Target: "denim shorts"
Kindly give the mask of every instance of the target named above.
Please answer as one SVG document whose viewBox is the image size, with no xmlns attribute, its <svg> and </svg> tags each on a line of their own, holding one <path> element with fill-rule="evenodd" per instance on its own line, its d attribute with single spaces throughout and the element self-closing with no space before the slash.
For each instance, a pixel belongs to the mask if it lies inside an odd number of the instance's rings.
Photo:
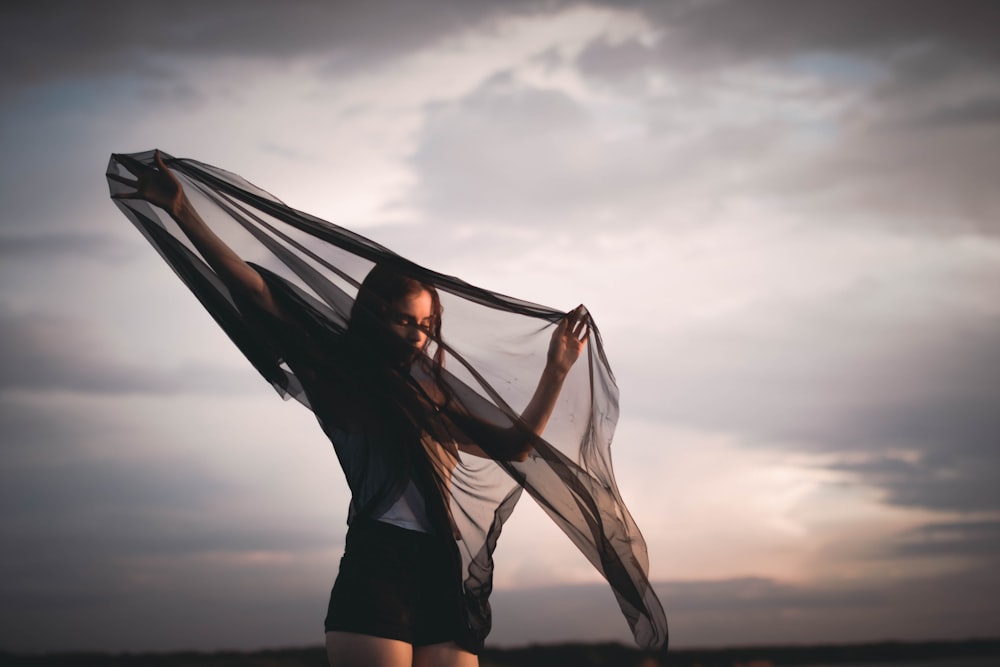
<svg viewBox="0 0 1000 667">
<path fill-rule="evenodd" d="M 363 517 L 355 517 L 348 530 L 345 551 L 330 598 L 325 624 L 326 631 L 343 631 L 403 641 L 418 647 L 453 641 L 466 650 L 476 652 L 477 642 L 471 641 L 464 607 L 459 562 L 454 542 L 436 535 L 407 529 Z"/>
</svg>

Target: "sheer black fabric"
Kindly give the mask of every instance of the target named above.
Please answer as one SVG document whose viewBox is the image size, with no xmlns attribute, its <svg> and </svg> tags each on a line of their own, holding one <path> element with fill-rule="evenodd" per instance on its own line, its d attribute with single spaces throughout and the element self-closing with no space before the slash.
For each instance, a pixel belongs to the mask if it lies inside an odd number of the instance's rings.
<svg viewBox="0 0 1000 667">
<path fill-rule="evenodd" d="M 284 316 L 279 320 L 230 292 L 167 213 L 141 200 L 114 200 L 180 277 L 249 360 L 282 396 L 295 398 L 311 409 L 334 444 L 352 492 L 352 513 L 376 516 L 396 499 L 411 480 L 421 490 L 436 531 L 453 536 L 469 628 L 480 644 L 489 632 L 494 547 L 523 489 L 537 502 L 608 581 L 640 647 L 664 646 L 667 636 L 665 615 L 648 581 L 648 560 L 645 542 L 621 498 L 612 472 L 610 445 L 618 413 L 617 388 L 594 323 L 583 355 L 570 371 L 553 414 L 539 438 L 518 417 L 533 393 L 545 363 L 551 330 L 565 313 L 479 288 L 416 265 L 364 237 L 291 208 L 236 175 L 193 160 L 162 155 L 211 229 L 263 276 Z M 377 263 L 436 287 L 443 309 L 442 329 L 418 363 L 394 367 L 365 362 L 370 350 L 349 335 L 351 311 L 362 280 Z M 152 166 L 153 151 L 123 157 L 113 154 L 106 173 L 111 177 L 130 177 L 129 157 Z M 367 448 L 340 446 L 344 433 L 364 429 Z M 526 442 L 531 447 L 527 460 L 505 460 Z M 461 443 L 470 441 L 489 457 L 463 452 Z M 111 194 L 129 192 L 130 188 L 109 177 Z M 443 350 L 443 369 L 427 361 Z"/>
</svg>

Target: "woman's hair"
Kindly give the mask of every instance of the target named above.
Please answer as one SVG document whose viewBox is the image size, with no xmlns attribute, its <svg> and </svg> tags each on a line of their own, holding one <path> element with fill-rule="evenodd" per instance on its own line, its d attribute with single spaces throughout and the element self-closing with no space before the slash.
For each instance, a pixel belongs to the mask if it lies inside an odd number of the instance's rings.
<svg viewBox="0 0 1000 667">
<path fill-rule="evenodd" d="M 441 341 L 441 317 L 443 310 L 439 295 L 434 286 L 422 282 L 386 264 L 376 264 L 362 282 L 353 305 L 345 337 L 346 364 L 355 377 L 356 400 L 352 402 L 353 418 L 358 420 L 365 431 L 382 433 L 382 437 L 369 441 L 369 446 L 383 448 L 382 464 L 387 467 L 381 490 L 368 502 L 374 508 L 387 499 L 394 499 L 402 492 L 406 481 L 411 479 L 424 486 L 424 498 L 437 498 L 428 491 L 436 485 L 439 493 L 445 492 L 440 480 L 425 456 L 420 456 L 422 435 L 433 429 L 435 415 L 440 405 L 450 403 L 451 395 L 443 381 L 444 346 Z M 431 313 L 424 350 L 433 340 L 434 352 L 430 358 L 421 350 L 414 359 L 414 349 L 390 328 L 390 317 L 397 301 L 426 292 L 431 296 Z M 413 378 L 408 369 L 410 362 L 423 365 L 432 378 L 431 387 Z M 450 526 L 449 519 L 439 519 L 441 526 Z M 358 508 L 364 513 L 370 508 Z"/>
<path fill-rule="evenodd" d="M 368 346 L 384 346 L 387 354 L 397 342 L 394 335 L 390 332 L 388 319 L 392 305 L 402 299 L 425 291 L 431 295 L 431 323 L 427 330 L 426 347 L 433 339 L 436 349 L 431 359 L 435 379 L 439 380 L 444 361 L 444 347 L 441 343 L 442 305 L 436 288 L 400 272 L 395 268 L 382 264 L 376 264 L 363 280 L 351 311 L 348 333 L 358 341 L 366 341 Z"/>
</svg>

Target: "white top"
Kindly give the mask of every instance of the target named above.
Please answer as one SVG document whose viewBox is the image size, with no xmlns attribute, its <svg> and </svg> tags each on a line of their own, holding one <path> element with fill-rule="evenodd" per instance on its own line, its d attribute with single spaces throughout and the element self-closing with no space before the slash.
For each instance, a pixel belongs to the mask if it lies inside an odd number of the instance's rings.
<svg viewBox="0 0 1000 667">
<path fill-rule="evenodd" d="M 429 520 L 427 516 L 424 499 L 411 479 L 405 490 L 390 508 L 385 511 L 377 520 L 411 530 L 428 533 L 432 532 Z"/>
</svg>

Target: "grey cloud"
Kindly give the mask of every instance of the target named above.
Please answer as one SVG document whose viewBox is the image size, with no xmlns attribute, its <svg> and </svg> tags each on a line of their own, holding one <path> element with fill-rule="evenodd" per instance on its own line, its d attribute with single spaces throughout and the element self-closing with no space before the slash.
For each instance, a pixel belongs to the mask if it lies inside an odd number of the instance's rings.
<svg viewBox="0 0 1000 667">
<path fill-rule="evenodd" d="M 698 56 L 720 54 L 732 62 L 750 58 L 773 58 L 808 52 L 837 51 L 890 55 L 908 47 L 923 46 L 945 57 L 950 53 L 964 61 L 998 59 L 1000 54 L 992 27 L 1000 21 L 1000 7 L 989 0 L 974 0 L 963 4 L 961 10 L 930 0 L 885 0 L 875 3 L 832 3 L 816 0 L 788 3 L 781 0 L 756 0 L 752 2 L 729 2 L 687 3 L 680 5 L 652 2 L 637 2 L 633 5 L 653 21 L 667 29 L 666 40 L 677 40 L 670 50 L 673 55 L 692 53 L 689 62 Z"/>
<path fill-rule="evenodd" d="M 5 87 L 54 80 L 138 72 L 156 76 L 160 57 L 240 56 L 283 59 L 304 55 L 323 55 L 340 69 L 356 69 L 388 62 L 454 33 L 484 25 L 504 15 L 552 12 L 573 5 L 594 4 L 639 11 L 665 29 L 670 59 L 689 68 L 706 61 L 740 61 L 750 58 L 776 57 L 808 51 L 850 51 L 893 52 L 916 43 L 933 50 L 937 60 L 950 53 L 966 62 L 997 58 L 999 52 L 990 26 L 998 23 L 998 7 L 987 0 L 964 3 L 960 12 L 931 0 L 844 4 L 809 0 L 792 4 L 771 0 L 753 2 L 671 3 L 645 1 L 592 3 L 545 0 L 464 3 L 445 0 L 415 4 L 399 0 L 374 4 L 355 1 L 331 3 L 303 0 L 278 5 L 230 0 L 206 4 L 183 0 L 163 6 L 107 0 L 85 4 L 65 2 L 6 4 L 0 22 L 5 27 L 0 54 L 8 64 Z"/>
<path fill-rule="evenodd" d="M 782 215 L 821 225 L 875 226 L 919 235 L 997 234 L 1000 230 L 1000 201 L 992 180 L 1000 170 L 1000 133 L 993 130 L 994 99 L 975 95 L 975 86 L 960 83 L 961 96 L 940 91 L 914 100 L 889 99 L 873 83 L 838 82 L 828 75 L 822 83 L 769 100 L 774 92 L 745 90 L 713 77 L 691 78 L 681 73 L 677 89 L 644 96 L 629 92 L 637 118 L 630 134 L 606 137 L 595 109 L 561 91 L 525 85 L 511 72 L 491 79 L 462 99 L 430 106 L 410 162 L 418 181 L 403 202 L 421 209 L 426 219 L 487 227 L 499 224 L 536 230 L 590 227 L 621 221 L 629 225 L 691 225 L 693 220 L 715 221 L 730 202 L 761 201 Z M 643 46 L 633 42 L 631 55 L 615 60 L 601 51 L 591 58 L 616 71 L 627 71 L 641 60 Z M 756 109 L 744 116 L 726 110 L 741 103 Z M 640 79 L 614 76 L 619 86 L 635 86 Z M 627 48 L 600 43 L 603 50 Z M 789 118 L 785 105 L 798 109 Z"/>
<path fill-rule="evenodd" d="M 63 404 L 50 405 L 8 395 L 0 401 L 0 430 L 2 434 L 0 474 L 18 476 L 22 471 L 36 467 L 44 469 L 48 466 L 65 465 L 81 461 L 85 456 L 80 450 L 80 443 L 108 442 L 109 433 L 121 433 L 121 426 L 110 423 L 100 414 L 89 409 L 68 407 Z M 18 500 L 9 506 L 15 507 L 19 505 Z"/>
<path fill-rule="evenodd" d="M 816 210 L 822 211 L 823 220 L 838 219 L 846 224 L 883 226 L 909 234 L 997 234 L 1000 230 L 1000 202 L 992 176 L 1000 170 L 1000 126 L 992 119 L 994 102 L 975 99 L 967 103 L 939 102 L 949 97 L 943 92 L 930 101 L 890 101 L 885 105 L 873 99 L 872 108 L 881 110 L 869 121 L 841 128 L 827 150 L 764 175 L 756 181 L 758 186 L 785 198 L 786 208 L 807 220 Z"/>
<path fill-rule="evenodd" d="M 975 99 L 962 103 L 948 105 L 935 109 L 916 120 L 916 126 L 921 127 L 950 126 L 964 126 L 985 124 L 1000 125 L 1000 97 L 984 97 Z"/>
<path fill-rule="evenodd" d="M 992 520 L 943 522 L 925 524 L 900 535 L 890 548 L 892 554 L 905 557 L 918 556 L 953 556 L 984 559 L 988 562 L 995 562 L 1000 555 L 1000 521 Z"/>
<path fill-rule="evenodd" d="M 610 84 L 648 69 L 665 70 L 680 76 L 747 64 L 790 60 L 804 56 L 825 55 L 868 59 L 897 70 L 900 81 L 910 85 L 951 76 L 975 68 L 987 72 L 1000 55 L 991 26 L 1000 21 L 1000 9 L 988 0 L 964 3 L 960 12 L 932 0 L 891 0 L 874 3 L 832 3 L 816 0 L 789 3 L 777 0 L 670 3 L 640 0 L 617 5 L 639 10 L 661 33 L 659 41 L 647 44 L 631 40 L 612 43 L 600 38 L 581 53 L 577 63 L 584 74 Z"/>
<path fill-rule="evenodd" d="M 885 592 L 863 587 L 846 588 L 818 585 L 804 586 L 758 577 L 653 583 L 674 627 L 680 618 L 724 616 L 728 617 L 774 615 L 791 612 L 811 614 L 844 612 L 868 605 L 885 603 Z M 606 585 L 586 585 L 542 587 L 522 590 L 501 590 L 496 592 L 493 603 L 497 626 L 494 634 L 497 642 L 503 643 L 507 637 L 526 637 L 528 642 L 540 637 L 541 619 L 545 619 L 543 631 L 558 638 L 580 636 L 580 629 L 593 640 L 618 638 L 625 639 L 625 624 L 616 614 L 616 609 Z M 670 642 L 674 645 L 690 643 L 694 639 L 679 637 L 675 628 Z"/>
<path fill-rule="evenodd" d="M 0 518 L 5 547 L 0 554 L 0 643 L 6 648 L 17 646 L 27 650 L 98 648 L 103 649 L 163 647 L 164 636 L 174 636 L 172 648 L 180 648 L 200 635 L 185 624 L 192 609 L 198 609 L 200 624 L 213 629 L 197 642 L 233 641 L 218 624 L 219 614 L 269 618 L 268 627 L 289 617 L 285 606 L 305 600 L 290 564 L 240 566 L 240 556 L 271 552 L 303 554 L 313 550 L 335 549 L 342 544 L 342 532 L 318 528 L 314 517 L 272 511 L 252 517 L 238 509 L 243 501 L 256 498 L 261 491 L 249 484 L 237 484 L 225 476 L 169 459 L 150 461 L 134 457 L 98 458 L 87 455 L 81 443 L 93 438 L 124 439 L 113 422 L 66 425 L 78 415 L 26 406 L 0 412 L 4 451 L 0 471 L 0 502 L 6 510 Z M 56 442 L 17 443 L 25 431 L 20 412 L 47 420 L 30 428 L 34 441 L 40 435 Z M 57 456 L 36 457 L 27 449 L 40 446 L 60 450 Z M 316 626 L 318 612 L 306 604 L 300 615 Z M 144 631 L 154 617 L 159 628 L 155 634 Z M 315 583 L 317 598 L 322 598 L 322 583 Z M 142 448 L 144 443 L 125 443 L 123 447 Z"/>
<path fill-rule="evenodd" d="M 113 554 L 117 557 L 169 557 L 223 552 L 236 553 L 273 550 L 297 552 L 339 545 L 340 539 L 331 531 L 319 529 L 311 518 L 293 517 L 247 519 L 225 508 L 230 501 L 248 494 L 247 488 L 237 488 L 227 480 L 175 464 L 154 463 L 110 464 L 104 461 L 85 461 L 72 463 L 43 465 L 0 472 L 5 487 L 0 495 L 6 507 L 17 507 L 17 514 L 0 520 L 11 552 L 7 557 L 39 561 L 44 553 L 55 554 L 55 561 L 63 560 L 67 549 L 77 558 L 99 560 Z"/>
<path fill-rule="evenodd" d="M 7 261 L 43 261 L 66 257 L 96 257 L 108 262 L 120 262 L 129 259 L 134 255 L 133 248 L 108 235 L 70 231 L 42 234 L 38 233 L 17 235 L 11 234 L 0 235 L 0 257 Z"/>
<path fill-rule="evenodd" d="M 829 607 L 848 607 L 875 602 L 881 597 L 878 592 L 867 589 L 825 590 L 820 587 L 795 585 L 761 577 L 746 577 L 725 580 L 682 582 L 663 584 L 657 587 L 663 598 L 671 600 L 673 608 L 680 612 L 700 612 L 714 610 L 746 610 L 755 609 L 762 605 L 774 607 L 816 608 Z"/>
<path fill-rule="evenodd" d="M 4 484 L 0 496 L 6 506 L 18 508 L 17 516 L 8 518 L 26 528 L 47 524 L 45 531 L 36 534 L 40 537 L 47 537 L 54 521 L 67 531 L 95 521 L 104 523 L 110 515 L 117 515 L 117 520 L 158 508 L 192 512 L 201 508 L 211 499 L 225 494 L 228 490 L 221 480 L 207 478 L 204 474 L 167 463 L 151 464 L 122 463 L 76 458 L 69 452 L 65 461 L 54 461 L 33 465 L 11 467 L 4 471 Z M 120 523 L 110 522 L 107 527 L 114 532 L 122 527 Z M 72 440 L 60 446 L 72 450 Z"/>
<path fill-rule="evenodd" d="M 146 365 L 122 360 L 117 352 L 89 323 L 61 316 L 37 314 L 14 314 L 0 308 L 0 337 L 5 342 L 0 351 L 0 390 L 63 390 L 98 393 L 212 393 L 231 394 L 244 393 L 254 387 L 242 372 L 196 364 L 165 369 L 152 364 Z"/>
<path fill-rule="evenodd" d="M 93 528 L 113 533 L 122 525 L 111 518 L 123 519 L 159 508 L 195 512 L 219 493 L 232 492 L 222 481 L 168 461 L 155 464 L 126 457 L 122 460 L 110 460 L 91 451 L 98 444 L 108 449 L 119 447 L 133 456 L 148 445 L 139 438 L 149 438 L 149 432 L 132 428 L 120 416 L 114 399 L 109 400 L 107 411 L 90 402 L 55 400 L 43 395 L 8 395 L 0 403 L 0 430 L 3 434 L 3 455 L 0 464 L 0 499 L 5 507 L 16 507 L 18 511 L 0 517 L 12 537 L 30 535 L 40 539 L 55 539 L 55 534 L 80 535 Z"/>
<path fill-rule="evenodd" d="M 542 67 L 545 72 L 550 73 L 565 65 L 567 60 L 557 47 L 551 47 L 531 57 L 529 61 Z"/>
<path fill-rule="evenodd" d="M 1000 322 L 993 316 L 941 305 L 916 318 L 899 310 L 910 288 L 901 284 L 883 294 L 855 295 L 772 314 L 769 319 L 786 324 L 761 332 L 752 325 L 765 313 L 748 314 L 745 324 L 699 334 L 649 336 L 670 355 L 635 349 L 617 365 L 623 386 L 642 387 L 629 398 L 629 404 L 651 418 L 739 434 L 745 442 L 808 449 L 834 456 L 833 466 L 886 493 L 885 501 L 904 506 L 963 511 L 1000 509 L 996 480 L 1000 478 L 1000 411 Z M 648 359 L 662 359 L 661 364 L 650 364 Z"/>
<path fill-rule="evenodd" d="M 948 511 L 992 511 L 1000 508 L 1000 492 L 997 488 L 997 481 L 1000 477 L 1000 463 L 996 455 L 971 453 L 952 454 L 947 462 L 941 462 L 932 452 L 912 461 L 891 456 L 877 455 L 863 462 L 844 461 L 832 464 L 831 469 L 852 473 L 865 484 L 881 489 L 885 494 L 885 501 L 894 505 Z M 947 447 L 951 442 L 946 441 L 935 446 Z"/>
<path fill-rule="evenodd" d="M 7 649 L 39 651 L 93 649 L 105 650 L 234 646 L 247 641 L 247 627 L 284 629 L 258 640 L 265 644 L 310 642 L 321 636 L 322 605 L 337 565 L 333 559 L 326 570 L 303 575 L 301 563 L 316 551 L 335 551 L 343 543 L 342 521 L 332 527 L 309 511 L 282 510 L 279 503 L 257 513 L 246 508 L 258 506 L 262 489 L 252 476 L 236 480 L 224 470 L 214 470 L 164 452 L 155 440 L 164 434 L 131 425 L 115 397 L 55 398 L 46 394 L 6 394 L 0 402 L 0 507 L 0 531 L 4 536 L 4 549 L 0 553 L 0 645 Z M 225 434 L 204 433 L 208 444 Z M 269 561 L 267 554 L 289 554 Z"/>
<path fill-rule="evenodd" d="M 671 622 L 671 645 L 675 647 L 825 641 L 847 641 L 939 637 L 965 638 L 978 635 L 987 636 L 1000 611 L 996 595 L 1000 590 L 1000 579 L 991 568 L 975 568 L 933 577 L 910 577 L 894 580 L 849 582 L 819 579 L 810 584 L 794 584 L 766 578 L 744 578 L 709 581 L 665 582 L 654 584 Z M 625 624 L 619 617 L 610 595 L 601 585 L 577 586 L 495 592 L 493 599 L 496 623 L 491 639 L 502 646 L 586 636 L 592 641 L 609 640 L 628 641 Z"/>
<path fill-rule="evenodd" d="M 429 108 L 419 144 L 410 161 L 420 176 L 420 186 L 413 194 L 413 203 L 421 207 L 431 219 L 472 220 L 485 215 L 516 221 L 523 220 L 527 212 L 547 211 L 569 193 L 582 188 L 565 164 L 566 152 L 587 130 L 589 120 L 585 110 L 562 92 L 522 87 L 507 74 L 497 76 L 457 103 L 439 104 Z"/>
<path fill-rule="evenodd" d="M 812 104 L 814 118 L 789 120 L 778 108 L 752 129 L 775 144 L 812 141 L 811 150 L 784 154 L 783 164 L 768 162 L 766 154 L 734 152 L 726 140 L 711 146 L 717 175 L 743 165 L 748 177 L 741 190 L 781 201 L 785 210 L 818 222 L 833 219 L 852 224 L 880 224 L 912 233 L 997 233 L 1000 208 L 992 176 L 1000 170 L 1000 117 L 995 96 L 1000 50 L 992 30 L 983 27 L 1000 21 L 1000 7 L 991 2 L 971 2 L 959 12 L 935 2 L 828 3 L 810 0 L 791 4 L 771 0 L 746 3 L 632 3 L 663 31 L 656 44 L 630 40 L 613 43 L 599 37 L 581 52 L 575 64 L 590 81 L 630 95 L 647 107 L 651 132 L 681 134 L 698 126 L 671 115 L 671 107 L 714 110 L 733 102 L 716 94 L 727 87 L 726 72 L 754 65 L 772 75 L 786 73 L 791 81 L 808 75 L 816 80 L 811 92 L 785 96 L 785 103 Z M 651 86 L 653 73 L 681 92 L 678 96 Z M 832 101 L 842 106 L 838 111 L 819 111 Z M 724 128 L 706 128 L 715 135 Z"/>
<path fill-rule="evenodd" d="M 902 316 L 889 311 L 874 319 L 865 306 L 838 298 L 803 309 L 789 308 L 779 315 L 785 324 L 766 333 L 754 331 L 752 322 L 722 331 L 660 335 L 656 345 L 675 351 L 666 368 L 649 368 L 642 385 L 654 383 L 670 394 L 666 398 L 652 393 L 637 397 L 651 414 L 713 418 L 709 423 L 723 428 L 728 417 L 733 430 L 859 450 L 876 441 L 898 445 L 963 444 L 962 450 L 986 453 L 994 448 L 999 418 L 994 409 L 1000 388 L 1000 324 L 990 315 L 962 314 L 942 308 L 939 317 L 922 317 L 919 332 Z M 623 360 L 630 373 L 642 368 L 641 360 L 658 358 L 638 351 Z M 765 314 L 751 313 L 754 322 Z M 896 338 L 906 335 L 905 345 Z"/>
<path fill-rule="evenodd" d="M 427 220 L 488 228 L 500 225 L 540 232 L 549 229 L 579 230 L 612 224 L 645 225 L 671 224 L 675 217 L 673 201 L 717 201 L 719 190 L 728 187 L 718 161 L 752 157 L 759 160 L 773 148 L 773 141 L 757 127 L 724 128 L 710 136 L 703 133 L 679 142 L 672 136 L 642 136 L 606 137 L 587 106 L 562 91 L 526 85 L 510 72 L 490 79 L 462 99 L 429 107 L 410 163 L 419 179 L 405 202 L 420 208 Z"/>
<path fill-rule="evenodd" d="M 283 60 L 306 56 L 323 56 L 338 70 L 355 70 L 385 63 L 430 44 L 443 37 L 507 14 L 550 10 L 561 3 L 530 0 L 477 3 L 440 1 L 415 3 L 399 0 L 374 4 L 355 0 L 334 3 L 315 0 L 298 0 L 282 3 L 249 3 L 231 0 L 209 3 L 182 0 L 165 5 L 105 0 L 87 3 L 8 3 L 0 14 L 4 34 L 0 44 L 0 58 L 8 64 L 2 89 L 5 93 L 14 88 L 52 81 L 134 74 L 162 77 L 164 58 L 193 59 L 226 56 Z"/>
<path fill-rule="evenodd" d="M 38 533 L 28 534 L 4 522 L 5 546 L 0 562 L 0 644 L 32 651 L 87 648 L 100 650 L 187 648 L 193 643 L 210 650 L 225 645 L 256 646 L 316 641 L 321 636 L 322 606 L 337 565 L 331 558 L 328 577 L 304 576 L 295 571 L 296 563 L 278 562 L 247 566 L 244 557 L 267 552 L 292 553 L 298 560 L 312 549 L 335 549 L 338 541 L 319 539 L 328 532 L 295 517 L 276 517 L 250 525 L 220 520 L 213 523 L 196 514 L 180 514 L 171 505 L 143 513 L 98 512 L 86 505 L 64 507 L 65 520 L 43 522 Z M 266 630 L 249 640 L 247 624 Z"/>
<path fill-rule="evenodd" d="M 644 92 L 646 87 L 643 77 L 646 73 L 660 68 L 664 63 L 663 56 L 655 45 L 648 45 L 634 39 L 613 43 L 609 42 L 604 39 L 597 39 L 588 44 L 578 55 L 575 65 L 590 80 L 617 88 L 639 92 Z"/>
</svg>

